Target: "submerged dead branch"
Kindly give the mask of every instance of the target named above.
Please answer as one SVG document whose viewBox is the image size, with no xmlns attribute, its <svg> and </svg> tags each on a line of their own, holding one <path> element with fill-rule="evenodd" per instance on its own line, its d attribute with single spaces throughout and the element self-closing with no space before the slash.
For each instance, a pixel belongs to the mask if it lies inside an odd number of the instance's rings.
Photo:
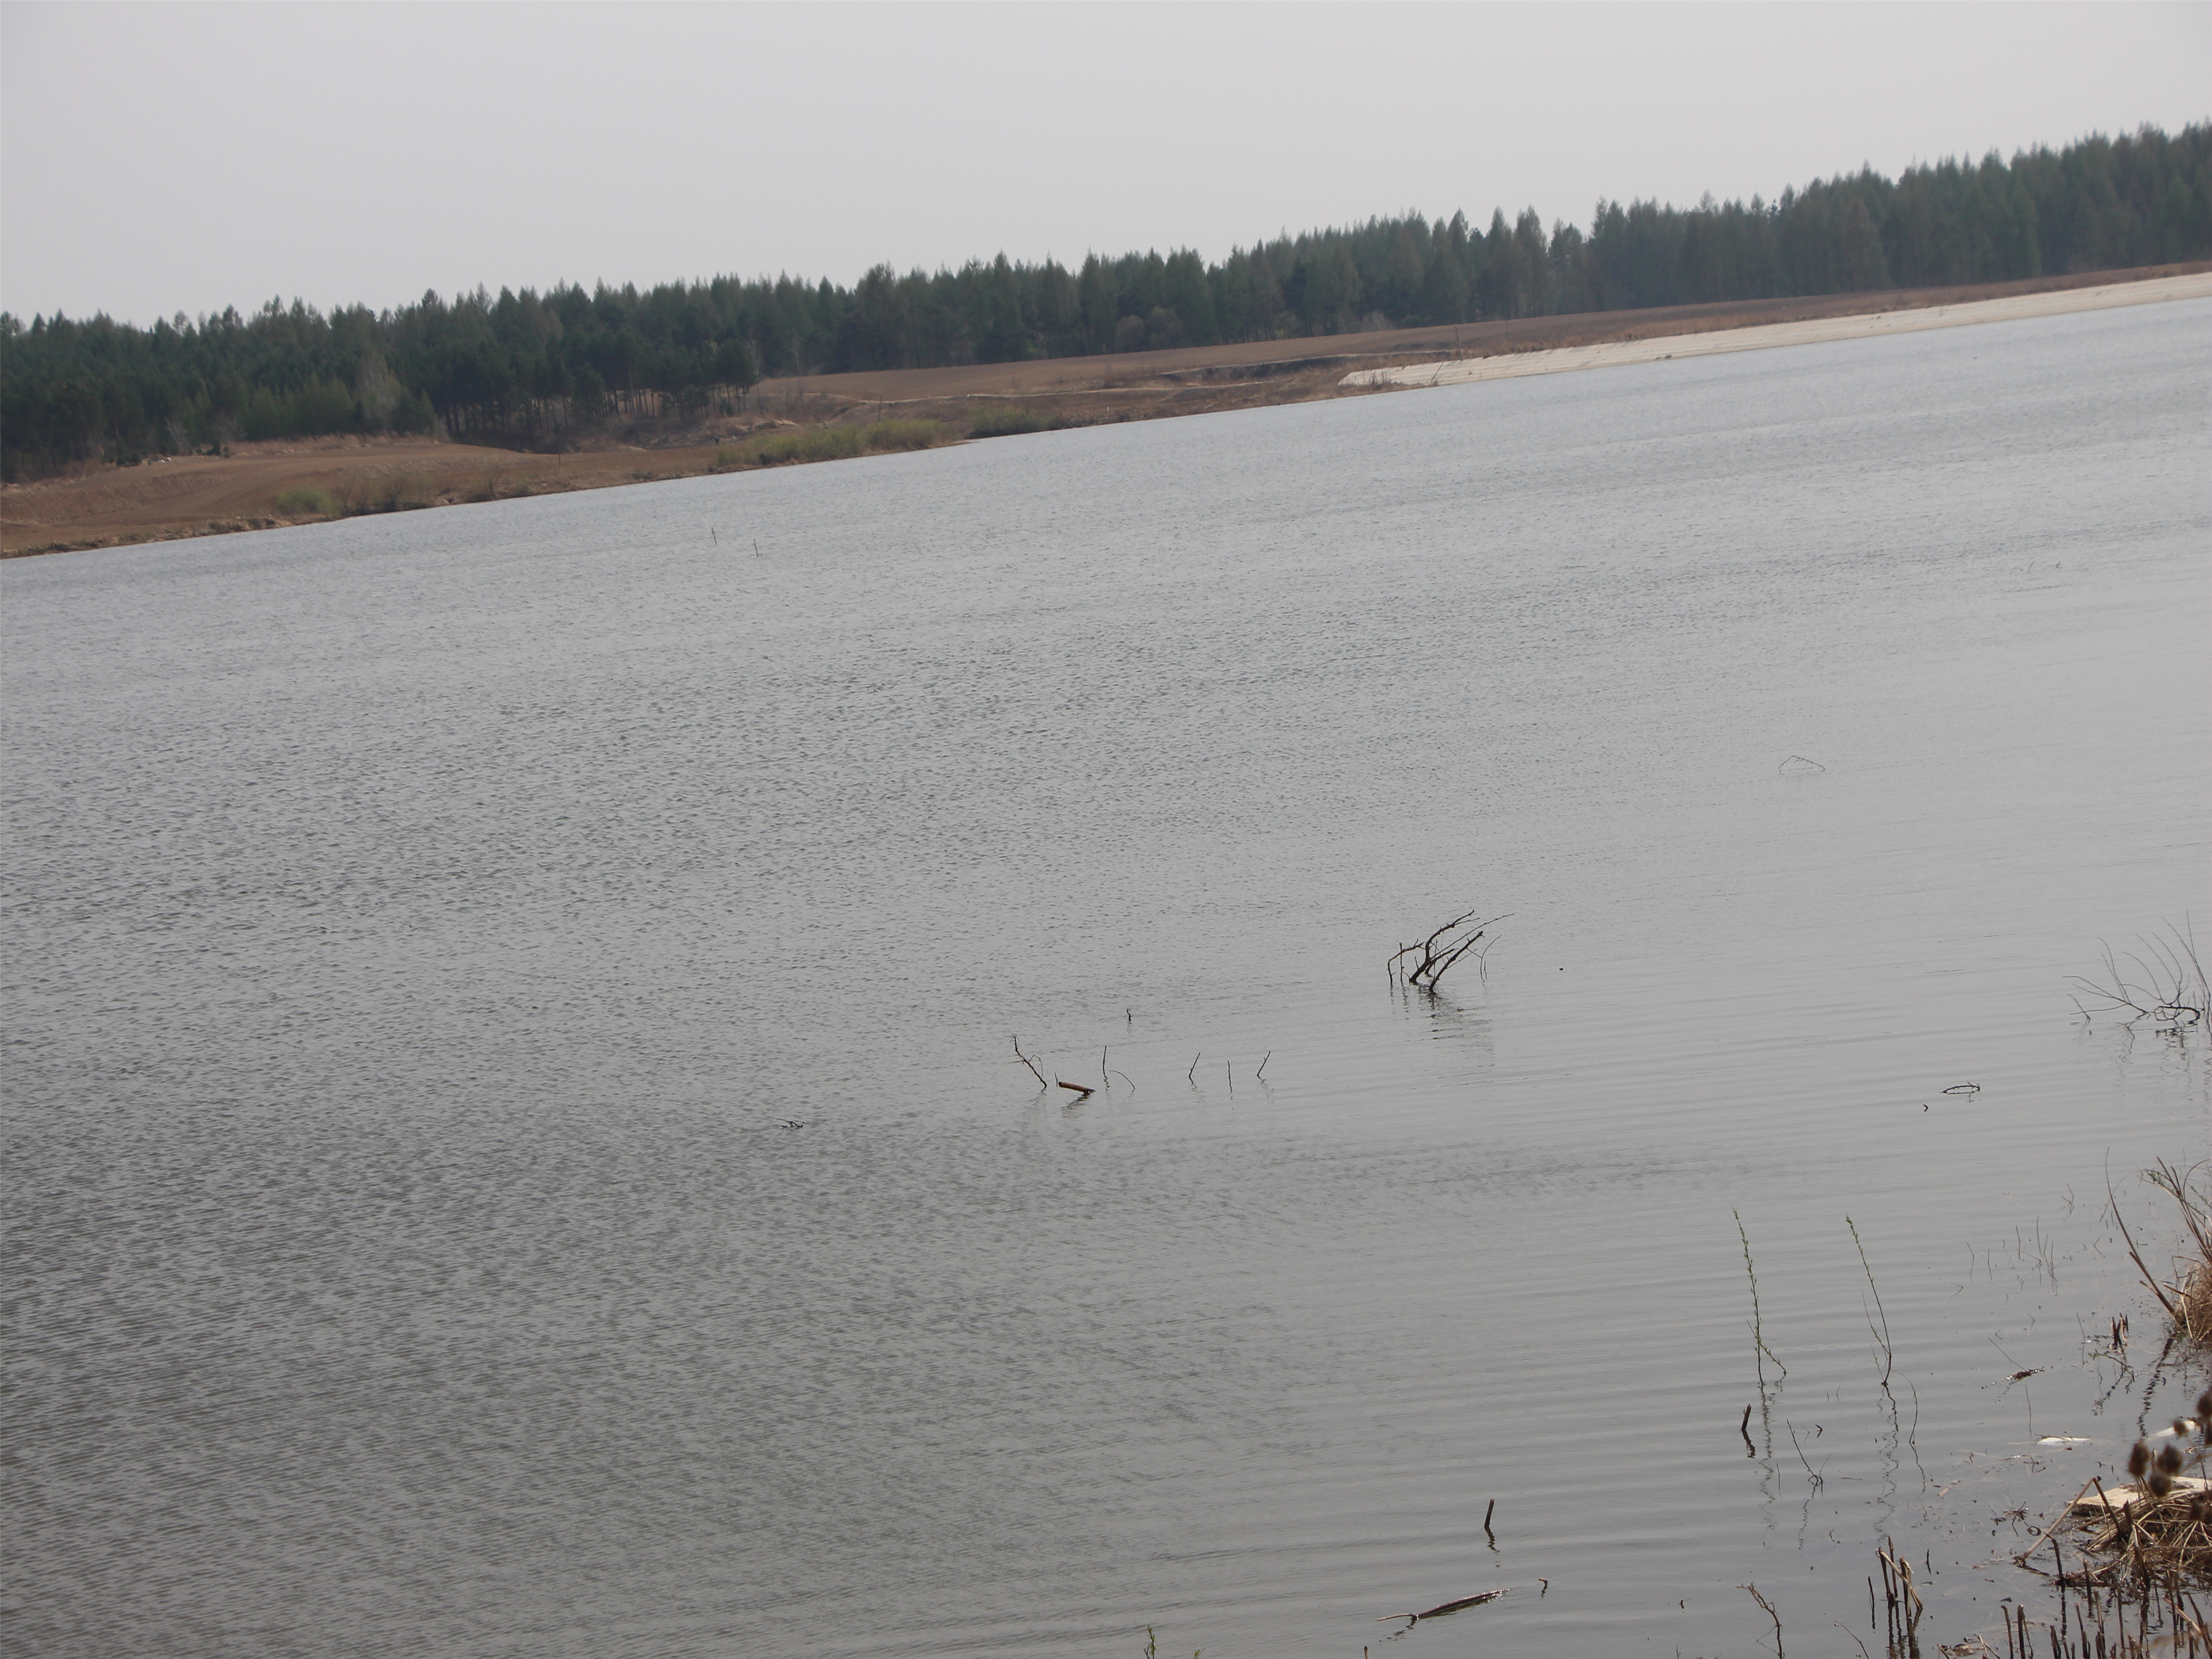
<svg viewBox="0 0 2212 1659">
<path fill-rule="evenodd" d="M 2078 994 L 2075 1001 L 2084 1015 L 2126 1011 L 2128 1025 L 2147 1018 L 2156 1025 L 2178 1034 L 2203 1026 L 2212 1006 L 2212 990 L 2193 939 L 2193 928 L 2186 917 L 2180 925 L 2169 924 L 2165 936 L 2138 935 L 2138 951 L 2118 956 L 2108 944 L 2102 948 L 2102 973 L 2099 977 L 2069 976 Z M 2084 1006 L 2081 998 L 2087 997 L 2094 1006 Z"/>
<path fill-rule="evenodd" d="M 1401 1620 L 1405 1621 L 1404 1629 L 1409 1629 L 1422 1620 L 1437 1619 L 1495 1601 L 1509 1592 L 1512 1587 L 1506 1586 L 1446 1602 L 1422 1612 L 1380 1616 L 1376 1622 L 1395 1622 Z"/>
<path fill-rule="evenodd" d="M 1475 922 L 1476 911 L 1471 910 L 1445 923 L 1420 942 L 1402 945 L 1386 961 L 1386 970 L 1394 982 L 1431 990 L 1445 972 L 1471 953 L 1480 967 L 1494 939 L 1486 945 L 1489 929 L 1510 916 L 1510 913 Z"/>
</svg>

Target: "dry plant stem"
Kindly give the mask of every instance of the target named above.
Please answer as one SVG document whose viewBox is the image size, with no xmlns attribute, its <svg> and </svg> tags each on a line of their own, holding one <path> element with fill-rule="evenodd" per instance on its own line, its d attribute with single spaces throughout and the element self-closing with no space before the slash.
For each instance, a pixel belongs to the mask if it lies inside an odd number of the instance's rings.
<svg viewBox="0 0 2212 1659">
<path fill-rule="evenodd" d="M 2181 1322 L 2181 1316 L 2156 1277 L 2150 1270 L 2136 1244 L 2107 1181 L 2108 1203 L 2130 1256 L 2154 1297 L 2178 1327 Z"/>
<path fill-rule="evenodd" d="M 1777 1610 L 1768 1599 L 1762 1595 L 1753 1583 L 1737 1586 L 1747 1593 L 1768 1615 L 1774 1624 L 1777 1659 L 1783 1659 L 1784 1653 L 1782 1625 Z"/>
<path fill-rule="evenodd" d="M 1763 1371 L 1764 1358 L 1774 1358 L 1780 1374 L 1786 1378 L 1787 1368 L 1764 1343 L 1762 1322 L 1755 1273 L 1746 1229 L 1738 1212 L 1731 1212 L 1738 1224 L 1751 1291 L 1753 1310 L 1752 1326 L 1754 1336 L 1755 1365 L 1762 1394 L 1765 1387 Z"/>
<path fill-rule="evenodd" d="M 1048 1089 L 1052 1085 L 1037 1066 L 1019 1049 L 1018 1035 L 1011 1038 L 1018 1058 L 1037 1079 L 1042 1089 Z"/>
<path fill-rule="evenodd" d="M 2147 1181 L 2175 1200 L 2195 1254 L 2175 1258 L 2182 1271 L 2164 1287 L 2167 1296 L 2160 1296 L 2180 1333 L 2196 1346 L 2212 1346 L 2212 1200 L 2195 1180 L 2197 1170 L 2185 1171 L 2161 1160 L 2144 1174 Z"/>
<path fill-rule="evenodd" d="M 2163 1492 L 2137 1485 L 2108 1492 L 2094 1476 L 2049 1533 L 2052 1582 L 2062 1591 L 2102 1592 L 2106 1598 L 2142 1601 L 2162 1598 L 2170 1601 L 2212 1585 L 2212 1495 L 2196 1485 L 2177 1485 Z M 2059 1543 L 2062 1533 L 2073 1533 L 2078 1560 L 2069 1573 Z M 2014 1558 L 2019 1564 L 2038 1572 L 2039 1545 Z M 2200 1448 L 2188 1462 L 2201 1470 L 2204 1451 Z M 2091 1486 L 2097 1490 L 2096 1501 L 2087 1499 Z"/>
<path fill-rule="evenodd" d="M 1873 1320 L 1869 1320 L 1869 1329 L 1878 1343 L 1884 1361 L 1881 1382 L 1884 1389 L 1887 1389 L 1893 1364 L 1893 1350 L 1891 1344 L 1886 1316 L 1863 1247 L 1854 1222 L 1847 1214 L 1845 1219 L 1858 1252 L 1873 1299 L 1875 1312 L 1880 1317 L 1880 1328 L 1876 1332 Z"/>
<path fill-rule="evenodd" d="M 1785 1418 L 1785 1429 L 1790 1434 L 1794 1449 L 1797 1451 L 1802 1465 L 1806 1468 L 1811 1485 L 1817 1490 L 1825 1486 L 1825 1480 L 1821 1473 L 1814 1469 L 1803 1453 L 1792 1424 Z"/>
<path fill-rule="evenodd" d="M 1910 1559 L 1898 1553 L 1893 1540 L 1885 1537 L 1883 1547 L 1878 1552 L 1889 1620 L 1889 1643 L 1893 1653 L 1901 1651 L 1917 1658 L 1917 1626 L 1925 1607 L 1916 1589 Z"/>
<path fill-rule="evenodd" d="M 2149 1290 L 2167 1315 L 2177 1335 L 2198 1347 L 2212 1347 L 2212 1195 L 2204 1191 L 2195 1169 L 2183 1170 L 2162 1160 L 2144 1174 L 2145 1180 L 2175 1200 L 2193 1253 L 2174 1258 L 2181 1271 L 2165 1280 L 2151 1269 L 2135 1241 L 2107 1182 L 2108 1203 L 2129 1254 Z"/>
</svg>

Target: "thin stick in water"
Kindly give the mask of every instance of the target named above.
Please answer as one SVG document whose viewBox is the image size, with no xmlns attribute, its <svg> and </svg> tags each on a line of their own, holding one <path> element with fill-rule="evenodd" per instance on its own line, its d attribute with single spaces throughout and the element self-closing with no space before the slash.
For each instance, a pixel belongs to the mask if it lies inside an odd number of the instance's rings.
<svg viewBox="0 0 2212 1659">
<path fill-rule="evenodd" d="M 1858 1252 L 1873 1299 L 1876 1315 L 1880 1316 L 1881 1325 L 1878 1332 L 1875 1331 L 1874 1322 L 1869 1320 L 1870 1334 L 1875 1334 L 1880 1345 L 1884 1360 L 1881 1386 L 1887 1389 L 1893 1363 L 1893 1349 L 1891 1344 L 1886 1316 L 1863 1244 L 1853 1221 L 1847 1214 L 1845 1219 Z"/>
<path fill-rule="evenodd" d="M 1765 1387 L 1762 1357 L 1774 1358 L 1781 1375 L 1786 1378 L 1787 1368 L 1763 1341 L 1763 1328 L 1754 1269 L 1746 1229 L 1738 1212 L 1731 1212 L 1738 1224 L 1751 1291 L 1753 1310 L 1753 1328 L 1755 1346 L 1755 1364 L 1762 1393 Z"/>
<path fill-rule="evenodd" d="M 1049 1088 L 1050 1084 L 1038 1067 L 1019 1049 L 1018 1035 L 1011 1038 L 1018 1058 L 1039 1080 L 1042 1088 Z"/>
<path fill-rule="evenodd" d="M 1784 1659 L 1782 1626 L 1778 1613 L 1771 1603 L 1757 1589 L 1754 1583 L 1738 1586 L 1747 1593 L 1769 1616 L 1774 1623 L 1777 1645 L 1777 1659 Z"/>
</svg>

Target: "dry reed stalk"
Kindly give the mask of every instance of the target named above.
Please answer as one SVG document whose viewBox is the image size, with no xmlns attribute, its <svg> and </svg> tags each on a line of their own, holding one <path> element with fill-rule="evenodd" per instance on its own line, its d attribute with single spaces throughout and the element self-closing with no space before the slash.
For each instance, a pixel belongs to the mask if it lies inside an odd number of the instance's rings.
<svg viewBox="0 0 2212 1659">
<path fill-rule="evenodd" d="M 2181 1338 L 2201 1348 L 2212 1348 L 2212 1195 L 2204 1189 L 2199 1165 L 2185 1171 L 2162 1160 L 2144 1174 L 2144 1179 L 2175 1200 L 2188 1238 L 2189 1250 L 2172 1258 L 2178 1270 L 2171 1279 L 2163 1279 L 2150 1267 L 2134 1240 L 2115 1200 L 2112 1210 L 2130 1256 Z"/>
<path fill-rule="evenodd" d="M 2197 1168 L 2185 1172 L 2162 1161 L 2145 1174 L 2148 1180 L 2175 1200 L 2194 1253 L 2174 1257 L 2179 1271 L 2160 1299 L 2166 1304 L 2178 1329 L 2191 1344 L 2212 1347 L 2212 1198 L 2204 1189 Z"/>
</svg>

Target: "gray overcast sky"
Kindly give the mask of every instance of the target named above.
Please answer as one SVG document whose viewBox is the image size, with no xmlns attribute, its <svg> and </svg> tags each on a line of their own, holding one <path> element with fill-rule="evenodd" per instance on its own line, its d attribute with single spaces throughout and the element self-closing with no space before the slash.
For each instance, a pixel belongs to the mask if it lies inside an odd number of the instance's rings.
<svg viewBox="0 0 2212 1659">
<path fill-rule="evenodd" d="M 1586 225 L 1595 198 L 1748 197 L 1870 162 L 1876 169 L 2212 117 L 2212 5 L 999 5 L 8 4 L 0 8 L 0 305 L 18 314 L 101 312 L 137 322 L 283 298 L 380 307 L 455 289 L 792 273 L 849 283 L 877 261 L 907 267 L 1193 246 L 1212 259 L 1262 236 L 1415 207 L 1432 216 L 1526 207 Z"/>
</svg>

